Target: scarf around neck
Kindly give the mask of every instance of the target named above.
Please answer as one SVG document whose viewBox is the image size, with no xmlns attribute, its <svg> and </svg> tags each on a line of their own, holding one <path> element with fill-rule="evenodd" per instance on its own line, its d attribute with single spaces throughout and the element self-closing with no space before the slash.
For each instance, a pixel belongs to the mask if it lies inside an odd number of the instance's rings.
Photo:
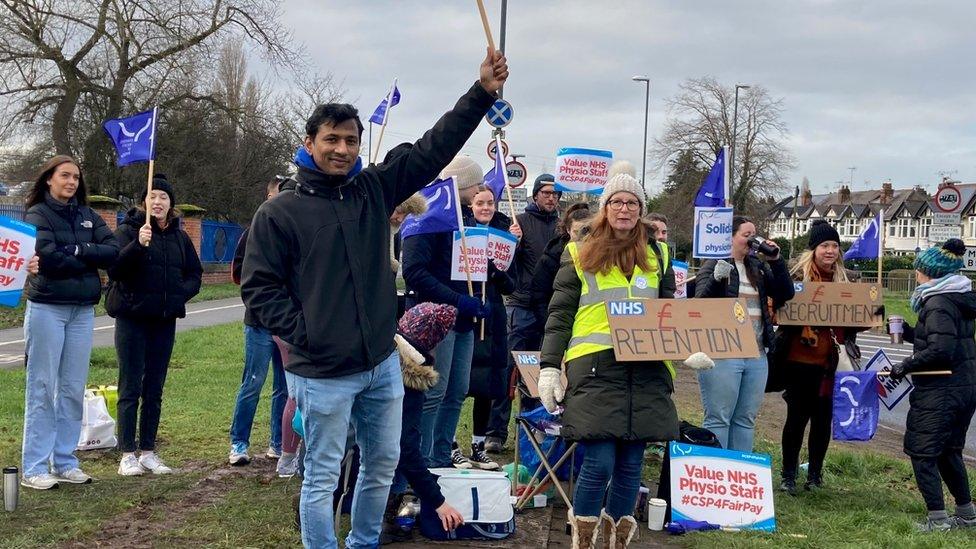
<svg viewBox="0 0 976 549">
<path fill-rule="evenodd" d="M 911 297 L 910 302 L 913 311 L 917 313 L 921 310 L 923 302 L 930 297 L 935 295 L 953 293 L 964 293 L 972 290 L 972 281 L 968 278 L 957 273 L 953 273 L 936 279 L 933 279 L 916 287 Z"/>
</svg>

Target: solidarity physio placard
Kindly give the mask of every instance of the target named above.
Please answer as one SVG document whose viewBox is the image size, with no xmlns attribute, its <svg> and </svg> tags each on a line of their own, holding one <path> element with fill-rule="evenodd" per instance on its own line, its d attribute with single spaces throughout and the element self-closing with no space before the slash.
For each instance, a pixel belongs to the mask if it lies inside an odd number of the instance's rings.
<svg viewBox="0 0 976 549">
<path fill-rule="evenodd" d="M 731 256 L 732 248 L 732 235 L 733 209 L 728 207 L 696 207 L 694 214 L 693 257 L 704 259 L 723 259 Z"/>
<path fill-rule="evenodd" d="M 771 457 L 767 454 L 748 453 L 681 443 L 671 441 L 669 445 L 671 490 L 672 520 L 704 521 L 724 527 L 772 531 L 776 529 L 772 486 Z"/>
<path fill-rule="evenodd" d="M 20 301 L 22 291 L 26 281 L 28 260 L 35 254 L 36 226 L 0 215 L 0 305 L 10 307 L 16 307 Z"/>
</svg>

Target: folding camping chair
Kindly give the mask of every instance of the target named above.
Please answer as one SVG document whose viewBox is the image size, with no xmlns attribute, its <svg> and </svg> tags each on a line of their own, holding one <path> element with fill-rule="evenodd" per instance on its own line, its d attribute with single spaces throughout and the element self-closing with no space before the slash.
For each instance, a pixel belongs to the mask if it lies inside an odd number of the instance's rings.
<svg viewBox="0 0 976 549">
<path fill-rule="evenodd" d="M 530 445 L 540 460 L 540 464 L 536 469 L 521 495 L 516 501 L 515 507 L 517 511 L 521 511 L 531 498 L 543 491 L 547 481 L 551 481 L 568 508 L 572 508 L 571 497 L 563 490 L 562 482 L 555 473 L 566 461 L 570 459 L 569 486 L 569 493 L 573 492 L 575 465 L 573 461 L 577 443 L 573 442 L 558 459 L 554 465 L 550 464 L 558 444 L 554 444 L 549 452 L 544 451 L 532 431 L 539 431 L 555 437 L 559 442 L 563 440 L 560 434 L 560 424 L 540 425 L 525 418 L 519 413 L 516 417 L 516 422 L 524 432 Z M 515 363 L 522 382 L 516 394 L 520 401 L 523 391 L 528 397 L 539 399 L 538 384 L 541 366 Z M 515 457 L 512 484 L 512 494 L 518 496 L 517 491 L 520 454 L 520 438 L 516 432 L 515 443 Z M 546 472 L 543 478 L 539 478 L 543 468 Z M 520 410 L 520 402 L 516 405 L 516 410 Z M 565 385 L 565 375 L 562 381 Z"/>
</svg>

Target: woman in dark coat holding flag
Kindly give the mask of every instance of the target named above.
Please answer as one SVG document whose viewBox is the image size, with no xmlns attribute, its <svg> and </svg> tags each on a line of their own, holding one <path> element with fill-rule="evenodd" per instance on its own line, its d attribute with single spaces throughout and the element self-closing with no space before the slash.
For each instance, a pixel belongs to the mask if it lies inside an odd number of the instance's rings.
<svg viewBox="0 0 976 549">
<path fill-rule="evenodd" d="M 149 214 L 142 208 L 131 209 L 115 233 L 121 248 L 117 262 L 108 271 L 111 282 L 106 299 L 106 312 L 116 318 L 115 341 L 119 365 L 118 429 L 122 456 L 118 472 L 122 476 L 142 475 L 146 472 L 165 475 L 172 472 L 156 454 L 156 436 L 160 419 L 163 388 L 174 343 L 176 318 L 186 317 L 185 303 L 200 291 L 202 272 L 201 263 L 189 236 L 181 227 L 179 215 L 173 207 L 175 200 L 173 188 L 162 174 L 154 178 L 151 196 L 143 192 L 143 202 L 149 206 Z M 139 417 L 139 458 L 135 456 L 137 412 Z"/>
<path fill-rule="evenodd" d="M 967 471 L 962 455 L 970 423 L 976 411 L 976 342 L 974 338 L 976 311 L 976 297 L 970 279 L 960 274 L 966 249 L 965 245 L 960 239 L 950 239 L 940 248 L 933 247 L 918 255 L 914 263 L 918 284 L 910 300 L 911 307 L 918 315 L 918 322 L 914 328 L 904 325 L 904 339 L 914 345 L 912 356 L 894 366 L 891 372 L 892 379 L 901 379 L 910 374 L 933 370 L 951 370 L 951 375 L 919 375 L 912 377 L 915 387 L 909 397 L 910 407 L 906 422 L 904 450 L 911 458 L 917 484 L 928 509 L 928 519 L 919 526 L 924 531 L 943 531 L 952 528 L 976 527 L 976 512 L 970 490 Z M 942 483 L 947 486 L 956 503 L 954 515 L 946 514 Z"/>
</svg>

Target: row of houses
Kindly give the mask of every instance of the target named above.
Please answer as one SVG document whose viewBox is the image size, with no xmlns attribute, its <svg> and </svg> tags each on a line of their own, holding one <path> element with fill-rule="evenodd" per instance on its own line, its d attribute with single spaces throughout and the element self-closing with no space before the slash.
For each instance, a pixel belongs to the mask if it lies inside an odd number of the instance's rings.
<svg viewBox="0 0 976 549">
<path fill-rule="evenodd" d="M 770 210 L 767 217 L 770 238 L 790 238 L 803 236 L 815 219 L 826 219 L 836 227 L 842 241 L 849 242 L 855 240 L 883 210 L 885 231 L 884 245 L 886 253 L 897 255 L 909 255 L 938 243 L 929 238 L 933 219 L 932 212 L 937 210 L 931 195 L 919 185 L 909 189 L 894 189 L 890 182 L 885 182 L 880 190 L 852 191 L 846 184 L 833 193 L 815 195 L 805 188 L 798 198 L 790 197 L 777 202 Z M 960 192 L 963 206 L 961 210 L 961 228 L 962 236 L 967 245 L 976 245 L 976 183 L 943 182 L 940 186 L 953 184 Z"/>
</svg>

